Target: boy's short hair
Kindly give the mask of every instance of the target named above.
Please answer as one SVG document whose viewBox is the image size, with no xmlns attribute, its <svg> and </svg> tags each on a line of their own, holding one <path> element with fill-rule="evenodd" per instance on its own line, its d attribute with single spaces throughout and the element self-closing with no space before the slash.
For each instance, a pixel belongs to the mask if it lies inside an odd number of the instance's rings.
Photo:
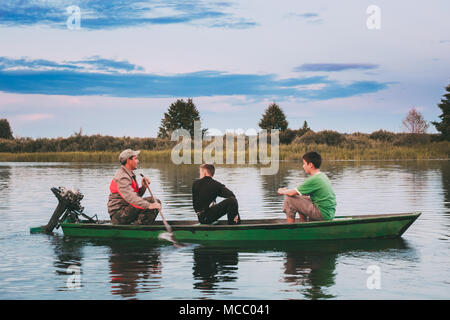
<svg viewBox="0 0 450 320">
<path fill-rule="evenodd" d="M 316 169 L 319 169 L 322 161 L 321 155 L 319 153 L 312 151 L 304 154 L 302 157 L 306 162 L 307 163 L 312 163 Z"/>
<path fill-rule="evenodd" d="M 199 167 L 205 170 L 212 176 L 214 176 L 215 171 L 215 167 L 211 164 L 203 164 Z"/>
</svg>

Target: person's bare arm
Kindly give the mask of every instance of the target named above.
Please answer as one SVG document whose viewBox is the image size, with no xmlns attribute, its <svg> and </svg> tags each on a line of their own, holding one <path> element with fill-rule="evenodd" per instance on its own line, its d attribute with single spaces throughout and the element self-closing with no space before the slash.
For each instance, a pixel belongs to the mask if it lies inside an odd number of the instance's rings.
<svg viewBox="0 0 450 320">
<path fill-rule="evenodd" d="M 277 192 L 279 196 L 280 195 L 285 195 L 292 196 L 297 195 L 299 194 L 297 190 L 296 189 L 280 188 L 279 188 Z"/>
</svg>

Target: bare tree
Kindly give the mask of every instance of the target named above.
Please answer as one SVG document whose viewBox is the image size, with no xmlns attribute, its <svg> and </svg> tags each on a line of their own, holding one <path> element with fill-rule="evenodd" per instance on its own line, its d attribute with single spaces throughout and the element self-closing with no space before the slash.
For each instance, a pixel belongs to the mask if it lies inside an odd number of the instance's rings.
<svg viewBox="0 0 450 320">
<path fill-rule="evenodd" d="M 403 121 L 403 125 L 407 132 L 412 133 L 421 134 L 426 133 L 427 130 L 429 126 L 429 122 L 425 121 L 421 113 L 419 112 L 413 107 L 409 112 L 407 116 Z"/>
</svg>

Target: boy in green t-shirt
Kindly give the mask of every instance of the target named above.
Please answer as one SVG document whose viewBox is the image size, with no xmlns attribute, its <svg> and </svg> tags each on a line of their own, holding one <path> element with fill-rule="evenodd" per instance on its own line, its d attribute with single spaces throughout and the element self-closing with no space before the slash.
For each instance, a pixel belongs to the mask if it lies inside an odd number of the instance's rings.
<svg viewBox="0 0 450 320">
<path fill-rule="evenodd" d="M 296 212 L 299 212 L 300 221 L 304 222 L 311 220 L 333 220 L 336 207 L 336 198 L 328 178 L 325 174 L 320 171 L 321 157 L 317 152 L 309 152 L 303 155 L 303 168 L 306 174 L 311 175 L 311 177 L 307 178 L 302 184 L 295 189 L 279 188 L 278 195 L 285 195 L 283 210 L 286 213 L 287 223 L 294 223 Z"/>
</svg>

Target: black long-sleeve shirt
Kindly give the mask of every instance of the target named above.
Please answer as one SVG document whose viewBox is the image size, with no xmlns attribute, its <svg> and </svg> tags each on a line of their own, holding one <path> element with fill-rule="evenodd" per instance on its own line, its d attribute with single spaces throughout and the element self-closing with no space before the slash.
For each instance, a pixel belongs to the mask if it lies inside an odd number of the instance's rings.
<svg viewBox="0 0 450 320">
<path fill-rule="evenodd" d="M 215 201 L 217 196 L 224 198 L 230 198 L 235 197 L 234 193 L 228 189 L 221 183 L 215 180 L 211 176 L 206 176 L 201 179 L 198 179 L 194 182 L 192 187 L 193 205 L 195 212 L 199 212 L 207 209 L 213 201 Z"/>
</svg>

